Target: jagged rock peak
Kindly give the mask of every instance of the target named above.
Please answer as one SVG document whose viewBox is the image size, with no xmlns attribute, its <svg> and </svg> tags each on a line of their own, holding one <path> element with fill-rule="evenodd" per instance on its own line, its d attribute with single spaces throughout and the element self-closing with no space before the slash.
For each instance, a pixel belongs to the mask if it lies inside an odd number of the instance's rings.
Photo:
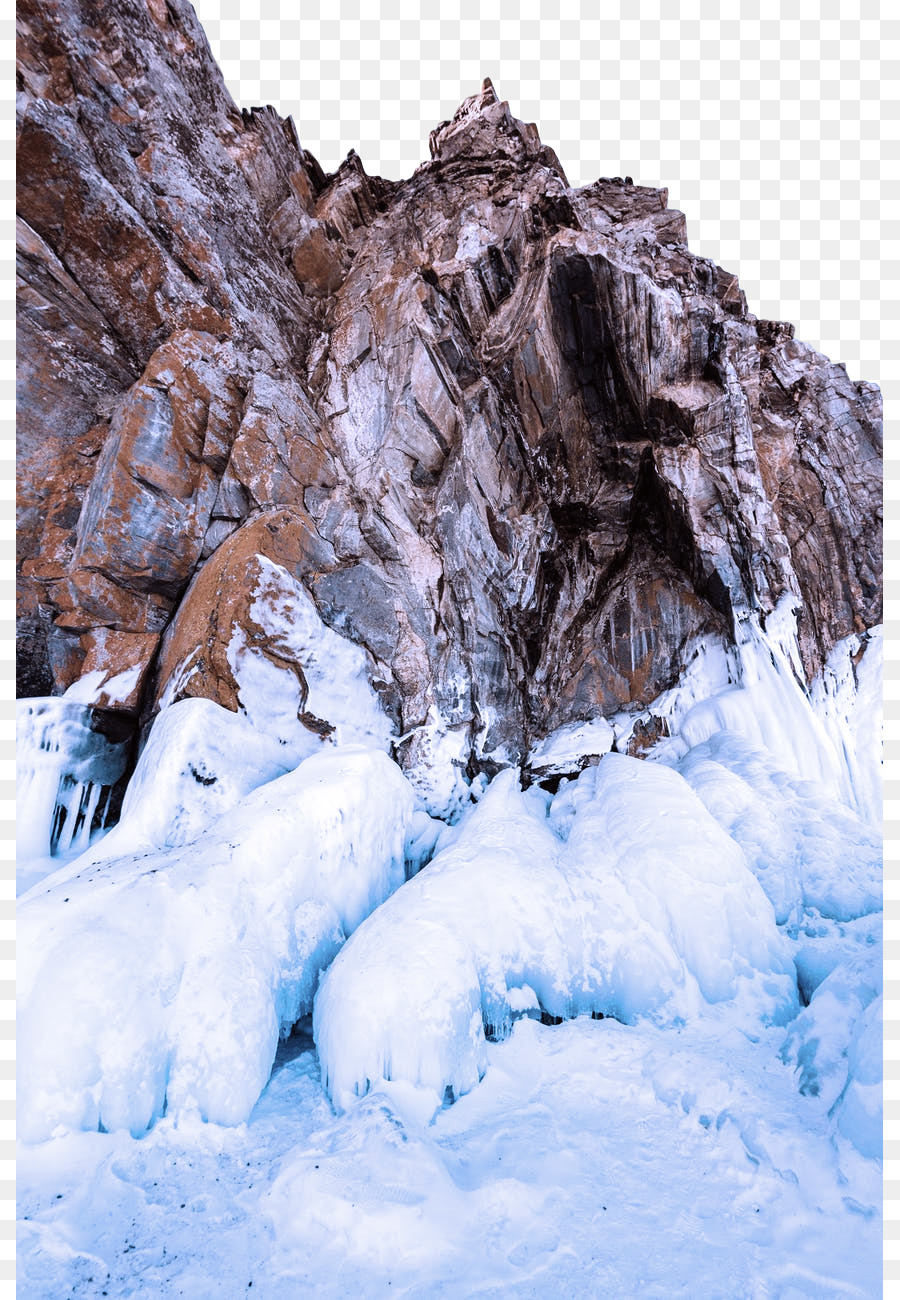
<svg viewBox="0 0 900 1300">
<path fill-rule="evenodd" d="M 837 641 L 881 619 L 880 394 L 794 339 L 791 327 L 752 316 L 735 277 L 688 249 L 683 214 L 667 209 L 667 192 L 608 177 L 574 190 L 535 127 L 516 121 L 489 81 L 431 134 L 432 160 L 397 184 L 367 175 L 355 152 L 328 177 L 274 110 L 236 111 L 186 0 L 146 6 L 120 0 L 20 0 L 18 163 L 18 646 L 22 695 L 58 693 L 87 673 L 108 674 L 101 705 L 145 720 L 162 704 L 191 694 L 243 708 L 252 689 L 247 663 L 301 680 L 306 650 L 265 607 L 306 608 L 361 648 L 409 771 L 427 767 L 435 744 L 454 769 L 469 772 L 518 757 L 556 726 L 648 707 L 685 672 L 699 639 L 734 637 L 734 618 L 769 617 L 784 598 L 798 605 L 801 666 L 812 677 Z"/>
<path fill-rule="evenodd" d="M 563 169 L 554 151 L 541 143 L 537 126 L 533 123 L 523 123 L 512 115 L 508 102 L 500 100 L 490 78 L 485 77 L 480 91 L 464 100 L 451 118 L 432 130 L 429 137 L 429 147 L 432 160 L 445 163 L 461 159 L 475 160 L 500 153 L 517 162 L 538 161 L 553 169 L 565 180 Z"/>
</svg>

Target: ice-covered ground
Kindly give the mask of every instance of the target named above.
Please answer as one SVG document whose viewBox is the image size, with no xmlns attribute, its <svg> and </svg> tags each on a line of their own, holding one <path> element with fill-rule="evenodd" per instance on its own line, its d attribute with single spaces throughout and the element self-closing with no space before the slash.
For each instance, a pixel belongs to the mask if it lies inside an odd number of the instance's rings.
<svg viewBox="0 0 900 1300">
<path fill-rule="evenodd" d="M 868 1297 L 880 1293 L 881 1099 L 881 864 L 877 812 L 877 636 L 850 638 L 809 692 L 799 683 L 786 610 L 768 628 L 745 627 L 735 652 L 700 647 L 693 671 L 660 707 L 671 733 L 646 762 L 609 752 L 551 793 L 502 772 L 452 827 L 436 822 L 390 757 L 362 660 L 308 618 L 297 646 L 321 715 L 337 727 L 327 742 L 295 725 L 271 676 L 252 671 L 244 714 L 227 714 L 202 699 L 171 704 L 158 716 L 127 793 L 120 825 L 77 856 L 46 857 L 69 775 L 87 788 L 110 779 L 109 760 L 76 700 L 27 713 L 28 810 L 46 821 L 27 825 L 20 906 L 20 1286 L 28 1297 L 97 1296 L 451 1296 Z M 578 748 L 621 740 L 621 721 L 596 721 L 544 746 L 553 769 L 580 762 Z M 338 715 L 354 699 L 366 707 L 364 735 Z M 326 681 L 326 658 L 347 681 Z"/>
<path fill-rule="evenodd" d="M 139 1142 L 124 1134 L 76 1133 L 25 1150 L 19 1181 L 20 1295 L 32 1297 L 246 1297 L 468 1297 L 656 1297 L 660 1300 L 823 1300 L 881 1295 L 881 1166 L 832 1133 L 824 1099 L 799 1094 L 791 1067 L 778 1059 L 783 1029 L 748 1036 L 735 1027 L 668 1030 L 580 1018 L 551 1028 L 524 1018 L 504 1043 L 488 1044 L 486 1076 L 480 1085 L 426 1124 L 400 1085 L 383 1085 L 337 1118 L 323 1092 L 311 1037 L 301 1034 L 284 1045 L 271 1080 L 246 1125 L 234 1128 L 162 1121 Z"/>
</svg>

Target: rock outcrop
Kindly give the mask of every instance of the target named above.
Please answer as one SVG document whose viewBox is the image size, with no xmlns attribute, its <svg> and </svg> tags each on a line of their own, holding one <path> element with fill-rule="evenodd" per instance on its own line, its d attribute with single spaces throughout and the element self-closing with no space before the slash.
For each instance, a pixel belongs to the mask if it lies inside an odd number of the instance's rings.
<svg viewBox="0 0 900 1300">
<path fill-rule="evenodd" d="M 97 701 L 146 721 L 162 700 L 202 694 L 233 710 L 242 703 L 229 646 L 237 628 L 302 684 L 304 666 L 261 628 L 251 598 L 260 555 L 302 583 L 325 622 L 366 649 L 372 682 L 397 727 L 399 758 L 412 771 L 433 739 L 424 724 L 438 718 L 467 774 L 521 758 L 534 742 L 562 724 L 645 707 L 677 679 L 698 636 L 730 636 L 735 615 L 767 616 L 787 592 L 796 599 L 803 670 L 812 677 L 837 641 L 881 621 L 881 395 L 793 338 L 793 327 L 753 317 L 734 276 L 687 249 L 684 216 L 667 208 L 667 193 L 616 178 L 573 189 L 554 153 L 498 99 L 489 81 L 430 135 L 431 159 L 401 183 L 368 176 L 356 154 L 327 176 L 273 109 L 236 110 L 187 0 L 21 0 L 19 7 L 19 691 L 26 695 L 58 693 L 94 669 L 127 677 L 128 695 Z"/>
</svg>

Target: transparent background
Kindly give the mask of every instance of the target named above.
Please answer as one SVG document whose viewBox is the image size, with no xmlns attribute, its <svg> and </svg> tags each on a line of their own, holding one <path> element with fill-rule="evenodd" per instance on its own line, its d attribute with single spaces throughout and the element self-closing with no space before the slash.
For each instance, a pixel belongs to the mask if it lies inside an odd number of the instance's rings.
<svg viewBox="0 0 900 1300">
<path fill-rule="evenodd" d="M 357 0 L 319 0 L 296 7 L 281 0 L 197 0 L 196 7 L 232 95 L 242 107 L 269 103 L 294 119 L 302 143 L 330 171 L 355 147 L 368 171 L 397 179 L 428 158 L 427 134 L 488 76 L 517 117 L 537 123 L 543 140 L 555 148 L 573 185 L 586 184 L 602 175 L 632 175 L 636 183 L 670 188 L 670 205 L 685 211 L 691 247 L 738 275 L 752 311 L 762 317 L 792 320 L 800 338 L 847 365 L 852 377 L 883 381 L 888 344 L 896 351 L 895 266 L 900 250 L 886 247 L 887 199 L 896 193 L 896 140 L 896 71 L 900 57 L 900 20 L 885 21 L 878 5 L 698 2 L 520 3 L 359 4 Z"/>
</svg>

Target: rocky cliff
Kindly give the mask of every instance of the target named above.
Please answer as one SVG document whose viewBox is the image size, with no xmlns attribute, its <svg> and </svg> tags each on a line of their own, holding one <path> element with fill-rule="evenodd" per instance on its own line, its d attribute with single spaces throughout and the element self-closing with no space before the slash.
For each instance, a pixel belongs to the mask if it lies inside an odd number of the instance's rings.
<svg viewBox="0 0 900 1300">
<path fill-rule="evenodd" d="M 765 620 L 786 597 L 795 605 L 802 671 L 811 679 L 838 640 L 880 622 L 881 395 L 793 338 L 792 326 L 754 318 L 734 276 L 687 249 L 684 216 L 667 208 L 667 193 L 615 177 L 573 189 L 558 159 L 486 84 L 430 135 L 431 159 L 400 183 L 368 176 L 356 154 L 327 176 L 273 109 L 236 110 L 187 0 L 20 0 L 18 85 L 19 413 L 19 693 L 58 694 L 79 680 L 95 680 L 94 706 L 140 722 L 182 696 L 205 696 L 232 710 L 248 706 L 248 662 L 280 675 L 309 731 L 327 737 L 331 723 L 308 709 L 303 641 L 290 633 L 292 601 L 309 596 L 323 622 L 364 649 L 370 679 L 395 727 L 397 756 L 413 778 L 432 767 L 436 747 L 467 777 L 521 760 L 539 739 L 565 723 L 644 711 L 631 747 L 654 735 L 653 701 L 680 679 L 702 638 L 733 638 L 736 620 Z"/>
</svg>

